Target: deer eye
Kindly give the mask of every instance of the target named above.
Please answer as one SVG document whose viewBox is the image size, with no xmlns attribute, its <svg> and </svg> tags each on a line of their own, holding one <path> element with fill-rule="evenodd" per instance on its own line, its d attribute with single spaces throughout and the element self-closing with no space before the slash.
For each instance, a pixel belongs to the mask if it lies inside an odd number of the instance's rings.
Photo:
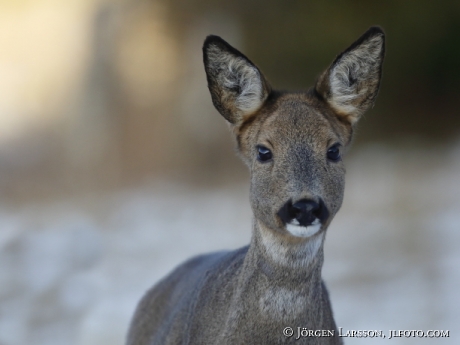
<svg viewBox="0 0 460 345">
<path fill-rule="evenodd" d="M 329 148 L 327 152 L 327 157 L 329 161 L 335 162 L 339 161 L 341 159 L 340 150 L 340 144 L 335 144 Z"/>
<path fill-rule="evenodd" d="M 272 159 L 272 152 L 267 148 L 263 146 L 259 145 L 257 147 L 258 152 L 257 157 L 260 162 L 264 162 L 268 161 Z"/>
</svg>

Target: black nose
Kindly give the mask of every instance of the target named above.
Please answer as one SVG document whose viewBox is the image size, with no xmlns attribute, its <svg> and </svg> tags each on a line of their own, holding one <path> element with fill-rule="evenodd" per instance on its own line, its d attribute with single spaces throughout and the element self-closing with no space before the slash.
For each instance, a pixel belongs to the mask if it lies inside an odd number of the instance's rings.
<svg viewBox="0 0 460 345">
<path fill-rule="evenodd" d="M 278 214 L 281 219 L 285 224 L 290 223 L 297 224 L 301 226 L 306 226 L 311 225 L 318 218 L 320 222 L 324 222 L 328 216 L 328 212 L 322 200 L 319 201 L 319 203 L 313 200 L 309 199 L 302 199 L 292 204 L 292 201 L 288 201 L 281 209 Z"/>
</svg>

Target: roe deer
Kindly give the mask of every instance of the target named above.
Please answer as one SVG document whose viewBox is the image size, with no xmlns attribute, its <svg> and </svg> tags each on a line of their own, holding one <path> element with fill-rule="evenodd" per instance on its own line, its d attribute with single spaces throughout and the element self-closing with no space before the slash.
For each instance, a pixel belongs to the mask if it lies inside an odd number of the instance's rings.
<svg viewBox="0 0 460 345">
<path fill-rule="evenodd" d="M 384 54 L 384 33 L 379 27 L 372 27 L 345 51 L 340 54 L 319 78 L 314 88 L 306 92 L 291 93 L 274 91 L 259 69 L 244 55 L 217 36 L 208 36 L 203 45 L 204 63 L 209 88 L 214 106 L 229 123 L 236 137 L 238 152 L 250 170 L 250 202 L 254 214 L 252 236 L 249 246 L 234 251 L 213 253 L 193 258 L 181 265 L 145 294 L 137 307 L 128 336 L 128 345 L 173 344 L 341 344 L 325 285 L 322 280 L 323 248 L 326 230 L 341 206 L 344 192 L 345 169 L 341 158 L 351 143 L 354 126 L 363 113 L 374 104 L 379 88 Z M 297 331 L 307 329 L 300 338 Z"/>
</svg>

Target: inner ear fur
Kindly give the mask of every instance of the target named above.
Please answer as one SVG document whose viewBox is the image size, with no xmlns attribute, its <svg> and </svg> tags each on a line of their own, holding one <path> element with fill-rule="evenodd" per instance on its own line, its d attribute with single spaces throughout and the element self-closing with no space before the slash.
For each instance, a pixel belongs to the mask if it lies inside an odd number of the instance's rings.
<svg viewBox="0 0 460 345">
<path fill-rule="evenodd" d="M 221 38 L 217 36 L 211 35 L 206 38 L 203 48 L 203 56 L 205 69 L 209 88 L 214 106 L 224 117 L 229 122 L 234 125 L 238 125 L 242 123 L 246 117 L 260 109 L 264 103 L 271 91 L 271 87 L 259 69 L 244 55 Z"/>
<path fill-rule="evenodd" d="M 371 27 L 355 42 L 350 47 L 340 54 L 337 57 L 331 65 L 319 78 L 315 88 L 318 94 L 324 99 L 340 118 L 352 124 L 356 123 L 366 110 L 372 107 L 377 96 L 381 79 L 383 62 L 385 49 L 385 36 L 383 30 L 378 27 Z"/>
</svg>

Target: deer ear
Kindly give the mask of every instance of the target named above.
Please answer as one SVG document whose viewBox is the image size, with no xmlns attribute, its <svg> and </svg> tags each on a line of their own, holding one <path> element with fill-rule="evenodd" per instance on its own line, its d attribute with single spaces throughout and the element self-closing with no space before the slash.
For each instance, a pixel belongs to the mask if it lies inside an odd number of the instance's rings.
<svg viewBox="0 0 460 345">
<path fill-rule="evenodd" d="M 332 108 L 337 114 L 341 118 L 352 124 L 356 123 L 363 113 L 372 106 L 378 93 L 381 77 L 385 46 L 385 38 L 384 33 L 380 27 L 372 27 L 366 32 L 360 38 L 347 49 L 337 57 L 330 67 L 320 76 L 316 85 L 316 90 L 321 96 Z"/>
<path fill-rule="evenodd" d="M 235 125 L 239 124 L 244 120 L 245 116 L 250 115 L 260 109 L 270 93 L 270 86 L 260 71 L 249 59 L 218 36 L 211 35 L 207 37 L 204 43 L 203 50 L 204 64 L 209 88 L 214 106 L 229 122 Z"/>
</svg>

